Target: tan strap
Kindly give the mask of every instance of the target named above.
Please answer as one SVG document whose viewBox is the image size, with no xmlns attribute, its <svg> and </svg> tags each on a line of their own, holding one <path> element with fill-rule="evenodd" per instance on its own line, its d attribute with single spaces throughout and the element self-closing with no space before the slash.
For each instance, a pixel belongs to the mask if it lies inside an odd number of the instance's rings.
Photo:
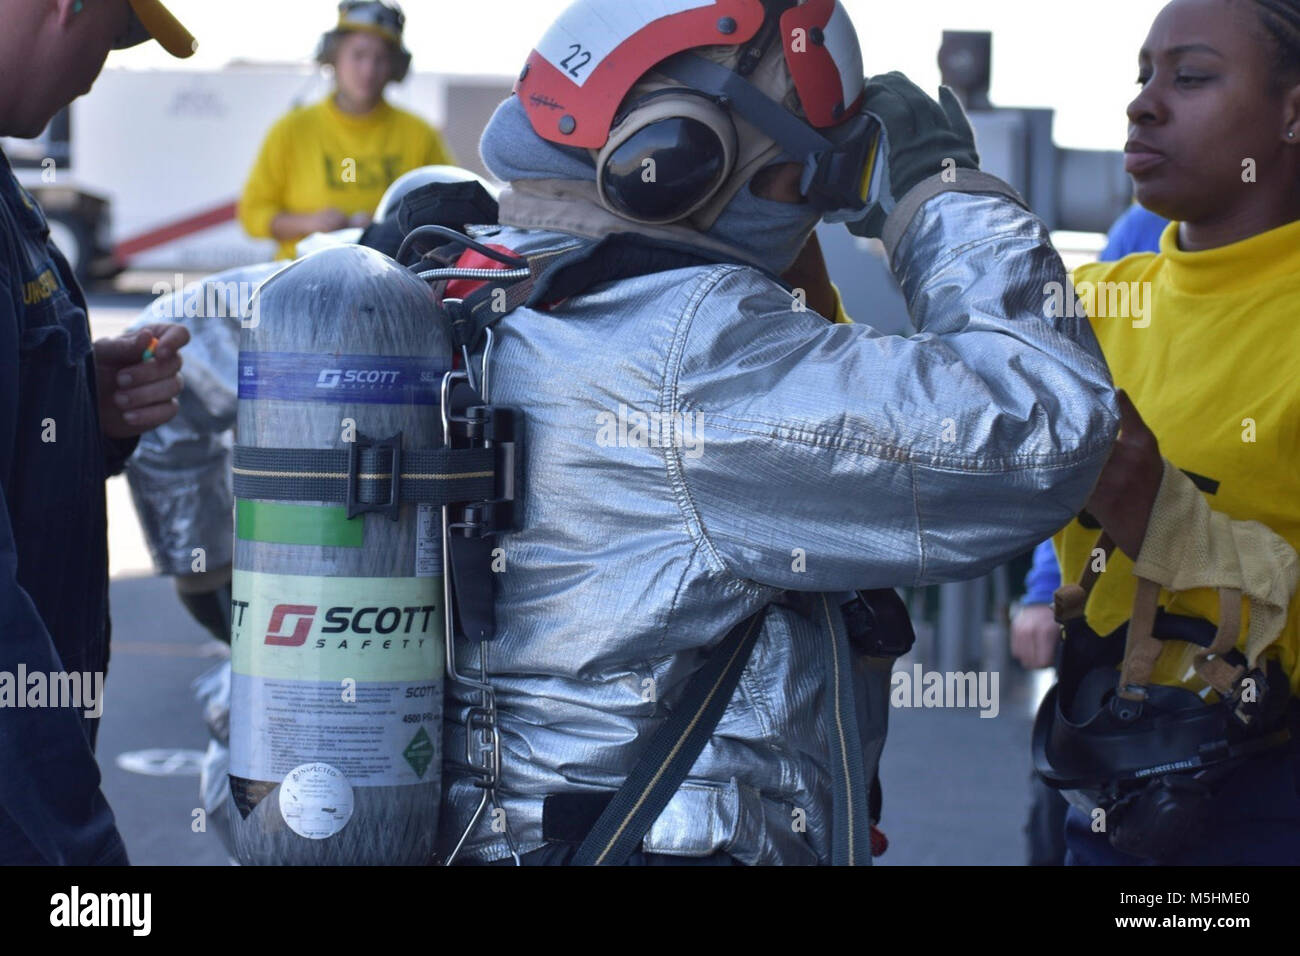
<svg viewBox="0 0 1300 956">
<path fill-rule="evenodd" d="M 1123 699 L 1139 701 L 1146 699 L 1146 688 L 1149 683 L 1157 660 L 1162 650 L 1162 643 L 1153 636 L 1153 629 L 1161 588 L 1159 584 L 1144 578 L 1138 578 L 1132 615 L 1129 621 L 1124 656 L 1117 693 Z"/>
<path fill-rule="evenodd" d="M 1113 552 L 1116 544 L 1104 530 L 1098 537 L 1081 574 L 1079 583 L 1062 585 L 1054 594 L 1053 601 L 1054 617 L 1058 623 L 1063 624 L 1067 621 L 1083 617 L 1087 601 L 1100 576 L 1101 572 L 1093 568 L 1093 553 L 1098 549 L 1102 550 L 1107 561 Z"/>
<path fill-rule="evenodd" d="M 1064 625 L 1067 621 L 1084 617 L 1087 598 L 1087 592 L 1080 586 L 1076 584 L 1067 584 L 1060 587 L 1054 592 L 1053 601 L 1054 618 L 1058 624 Z"/>
<path fill-rule="evenodd" d="M 1236 645 L 1240 630 L 1242 617 L 1241 608 L 1243 591 L 1233 588 L 1221 588 L 1219 592 L 1220 602 L 1219 625 L 1210 647 L 1196 655 L 1194 665 L 1197 674 L 1219 694 L 1226 697 L 1233 694 L 1237 683 L 1247 669 L 1241 665 L 1231 665 L 1224 658 Z"/>
</svg>

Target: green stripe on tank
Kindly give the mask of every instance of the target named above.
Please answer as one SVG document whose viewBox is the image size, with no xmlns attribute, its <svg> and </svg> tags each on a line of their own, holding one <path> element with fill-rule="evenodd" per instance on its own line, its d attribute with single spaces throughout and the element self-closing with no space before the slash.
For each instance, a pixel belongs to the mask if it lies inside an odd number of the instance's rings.
<svg viewBox="0 0 1300 956">
<path fill-rule="evenodd" d="M 346 516 L 346 508 L 340 506 L 304 505 L 237 499 L 235 531 L 237 539 L 270 543 L 360 548 L 363 544 L 364 520 L 349 520 Z"/>
</svg>

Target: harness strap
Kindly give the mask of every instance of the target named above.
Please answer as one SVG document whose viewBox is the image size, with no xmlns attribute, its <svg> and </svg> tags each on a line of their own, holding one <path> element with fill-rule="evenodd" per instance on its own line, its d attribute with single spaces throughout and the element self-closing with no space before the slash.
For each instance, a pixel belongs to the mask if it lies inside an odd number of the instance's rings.
<svg viewBox="0 0 1300 956">
<path fill-rule="evenodd" d="M 356 482 L 356 500 L 366 505 L 389 502 L 394 484 L 392 448 L 366 448 L 358 451 L 251 447 L 236 445 L 233 456 L 234 494 L 240 498 L 281 501 L 344 502 L 349 499 L 349 477 L 354 474 Z M 397 503 L 418 503 L 445 504 L 494 498 L 495 452 L 491 449 L 466 449 L 402 450 L 400 456 Z M 357 459 L 355 473 L 351 468 L 354 453 Z"/>
<path fill-rule="evenodd" d="M 1085 565 L 1078 584 L 1070 584 L 1059 587 L 1053 597 L 1054 616 L 1056 621 L 1062 625 L 1071 620 L 1084 617 L 1087 600 L 1100 577 L 1101 569 L 1094 567 L 1095 561 L 1087 561 Z M 1109 534 L 1103 531 L 1099 536 L 1094 546 L 1093 553 L 1100 549 L 1103 553 L 1102 568 L 1113 552 L 1115 545 Z"/>
<path fill-rule="evenodd" d="M 1139 577 L 1132 614 L 1128 624 L 1117 696 L 1130 701 L 1145 701 L 1147 687 L 1163 647 L 1163 643 L 1152 635 L 1157 616 L 1160 585 Z M 1113 553 L 1116 544 L 1106 531 L 1101 531 L 1092 552 L 1103 551 L 1103 562 L 1086 561 L 1078 585 L 1062 586 L 1054 595 L 1054 613 L 1057 621 L 1063 625 L 1067 622 L 1085 617 L 1086 603 L 1101 576 L 1105 563 Z"/>
<path fill-rule="evenodd" d="M 1118 696 L 1126 700 L 1139 701 L 1147 699 L 1146 689 L 1163 646 L 1161 642 L 1153 636 L 1153 631 L 1161 585 L 1143 578 L 1138 578 L 1136 595 L 1126 637 L 1125 650 L 1117 692 Z"/>
<path fill-rule="evenodd" d="M 1243 591 L 1233 588 L 1222 588 L 1219 592 L 1220 622 L 1211 646 L 1195 656 L 1194 665 L 1197 674 L 1223 697 L 1232 696 L 1238 682 L 1247 670 L 1244 665 L 1231 663 L 1225 658 L 1235 647 L 1240 631 L 1242 615 L 1241 608 Z"/>
<path fill-rule="evenodd" d="M 459 345 L 472 349 L 483 331 L 520 306 L 533 308 L 573 297 L 603 283 L 683 268 L 738 263 L 684 243 L 653 239 L 633 233 L 613 233 L 596 240 L 582 240 L 525 256 L 530 273 L 529 278 L 502 284 L 489 281 L 465 297 L 460 307 L 452 312 L 452 323 Z M 787 284 L 769 272 L 764 274 L 787 289 Z"/>
<path fill-rule="evenodd" d="M 660 815 L 689 772 L 716 727 L 735 690 L 741 674 L 748 661 L 767 607 L 736 624 L 688 683 L 680 701 L 656 733 L 630 773 L 572 858 L 572 865 L 621 866 L 639 846 L 656 818 Z"/>
</svg>

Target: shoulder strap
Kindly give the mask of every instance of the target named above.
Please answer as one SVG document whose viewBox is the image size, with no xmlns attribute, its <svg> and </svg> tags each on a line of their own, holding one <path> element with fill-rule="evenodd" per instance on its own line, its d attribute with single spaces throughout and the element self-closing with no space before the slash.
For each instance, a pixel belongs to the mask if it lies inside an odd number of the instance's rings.
<svg viewBox="0 0 1300 956">
<path fill-rule="evenodd" d="M 735 626 L 712 653 L 703 667 L 691 678 L 679 703 L 658 731 L 572 858 L 571 865 L 622 865 L 635 850 L 685 779 L 712 734 L 735 691 L 770 605 Z M 870 865 L 873 848 L 870 806 L 872 783 L 867 775 L 865 751 L 858 731 L 858 706 L 854 689 L 852 655 L 841 615 L 832 610 L 827 594 L 806 602 L 815 616 L 819 605 L 827 626 L 827 645 L 823 650 L 826 679 L 824 717 L 831 754 L 830 765 L 832 785 L 831 858 L 834 865 Z"/>
<path fill-rule="evenodd" d="M 660 815 L 685 778 L 714 731 L 733 694 L 749 658 L 767 608 L 763 609 L 736 625 L 710 655 L 703 667 L 691 678 L 679 703 L 653 737 L 628 777 L 602 813 L 572 859 L 572 865 L 622 865 L 638 847 L 656 818 Z"/>
</svg>

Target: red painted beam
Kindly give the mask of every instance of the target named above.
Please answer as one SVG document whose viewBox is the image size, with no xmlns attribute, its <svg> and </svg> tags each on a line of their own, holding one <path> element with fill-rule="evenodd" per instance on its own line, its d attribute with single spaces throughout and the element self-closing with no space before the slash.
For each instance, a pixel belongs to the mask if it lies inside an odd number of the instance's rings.
<svg viewBox="0 0 1300 956">
<path fill-rule="evenodd" d="M 233 220 L 236 215 L 236 202 L 232 201 L 222 205 L 153 229 L 119 243 L 114 247 L 112 256 L 119 267 L 125 267 L 129 258 L 139 253 L 211 227 Z"/>
</svg>

